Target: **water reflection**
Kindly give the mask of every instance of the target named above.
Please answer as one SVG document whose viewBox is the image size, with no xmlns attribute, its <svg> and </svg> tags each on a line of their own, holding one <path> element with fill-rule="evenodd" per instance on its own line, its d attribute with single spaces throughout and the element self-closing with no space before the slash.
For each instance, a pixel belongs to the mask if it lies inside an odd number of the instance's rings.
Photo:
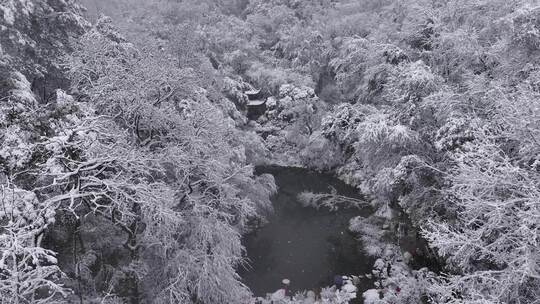
<svg viewBox="0 0 540 304">
<path fill-rule="evenodd" d="M 245 237 L 244 241 L 251 266 L 240 271 L 242 278 L 255 294 L 261 296 L 280 288 L 282 278 L 291 279 L 291 291 L 317 288 L 332 285 L 334 275 L 362 274 L 370 271 L 374 260 L 364 255 L 357 240 L 347 230 L 349 220 L 355 216 L 368 214 L 370 210 L 344 210 L 332 212 L 303 207 L 297 200 L 297 195 L 303 191 L 328 192 L 331 185 L 342 195 L 359 198 L 358 191 L 329 175 L 316 173 L 296 168 L 265 167 L 257 169 L 259 173 L 270 173 L 274 175 L 279 189 L 273 200 L 275 212 L 269 219 L 269 223 Z"/>
</svg>

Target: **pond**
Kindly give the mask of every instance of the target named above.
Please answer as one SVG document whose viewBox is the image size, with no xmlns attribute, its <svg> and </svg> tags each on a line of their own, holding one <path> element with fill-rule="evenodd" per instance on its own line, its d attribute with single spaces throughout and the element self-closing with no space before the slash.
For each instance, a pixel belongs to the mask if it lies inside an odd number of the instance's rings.
<svg viewBox="0 0 540 304">
<path fill-rule="evenodd" d="M 294 291 L 316 289 L 321 287 L 333 285 L 333 276 L 338 275 L 361 274 L 370 273 L 374 260 L 363 253 L 360 242 L 348 231 L 349 220 L 356 216 L 367 216 L 372 212 L 368 209 L 346 209 L 333 212 L 326 210 L 317 210 L 311 207 L 303 207 L 297 199 L 297 195 L 304 191 L 321 192 L 330 192 L 330 187 L 335 188 L 338 194 L 361 199 L 357 189 L 347 185 L 331 175 L 312 172 L 304 169 L 279 167 L 259 167 L 257 173 L 269 173 L 274 175 L 279 192 L 272 198 L 274 213 L 268 217 L 268 223 L 245 236 L 244 241 L 250 265 L 239 271 L 245 284 L 258 296 L 263 296 L 280 288 L 282 279 L 286 278 L 291 281 L 290 289 Z M 365 289 L 360 286 L 359 291 L 371 288 L 371 282 L 365 280 Z"/>
</svg>

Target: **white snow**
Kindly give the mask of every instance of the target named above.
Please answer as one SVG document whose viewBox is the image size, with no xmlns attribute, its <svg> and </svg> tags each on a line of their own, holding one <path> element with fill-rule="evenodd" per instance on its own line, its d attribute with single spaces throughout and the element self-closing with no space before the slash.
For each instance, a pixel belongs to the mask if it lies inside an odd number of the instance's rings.
<svg viewBox="0 0 540 304">
<path fill-rule="evenodd" d="M 380 299 L 379 297 L 379 293 L 377 289 L 369 289 L 363 293 L 364 303 L 365 304 L 374 304 L 378 303 Z"/>
<path fill-rule="evenodd" d="M 32 0 L 4 0 L 2 5 L 0 5 L 0 10 L 3 14 L 3 18 L 8 25 L 14 25 L 15 21 L 15 12 L 18 12 L 26 16 L 27 16 L 32 12 L 34 8 L 34 4 Z M 18 3 L 19 5 L 15 4 Z"/>
<path fill-rule="evenodd" d="M 342 287 L 342 290 L 346 291 L 345 292 L 353 294 L 356 293 L 357 288 L 352 284 L 347 284 Z"/>
<path fill-rule="evenodd" d="M 269 298 L 274 301 L 284 300 L 286 297 L 286 293 L 284 289 L 280 289 L 270 295 L 272 296 Z"/>
<path fill-rule="evenodd" d="M 34 104 L 36 101 L 35 97 L 31 89 L 31 84 L 23 74 L 19 72 L 15 72 L 13 75 L 14 88 L 11 92 L 12 95 L 29 104 Z"/>
<path fill-rule="evenodd" d="M 13 10 L 13 8 L 4 6 L 5 5 L 0 5 L 0 12 L 1 10 L 3 14 L 3 18 L 7 24 L 12 25 L 14 25 L 15 18 Z"/>
</svg>

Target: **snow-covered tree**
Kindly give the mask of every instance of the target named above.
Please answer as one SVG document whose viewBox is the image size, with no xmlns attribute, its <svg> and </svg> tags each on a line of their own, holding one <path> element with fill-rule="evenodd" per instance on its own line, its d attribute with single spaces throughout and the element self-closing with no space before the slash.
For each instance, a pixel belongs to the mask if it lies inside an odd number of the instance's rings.
<svg viewBox="0 0 540 304">
<path fill-rule="evenodd" d="M 42 248 L 42 238 L 47 227 L 55 221 L 55 209 L 48 202 L 39 201 L 34 193 L 9 184 L 1 184 L 0 200 L 1 204 L 0 220 L 0 297 L 7 303 L 61 303 L 69 292 L 61 283 L 61 279 L 64 275 L 59 267 L 55 252 Z"/>
<path fill-rule="evenodd" d="M 539 215 L 540 180 L 537 172 L 519 166 L 494 140 L 499 136 L 486 130 L 483 134 L 477 134 L 477 140 L 464 146 L 464 150 L 455 154 L 456 165 L 448 178 L 451 185 L 446 191 L 452 204 L 456 206 L 459 217 L 452 223 L 432 223 L 426 235 L 431 243 L 459 274 L 449 276 L 436 290 L 440 301 L 465 303 L 494 302 L 519 303 L 534 301 L 538 296 L 540 267 L 538 262 L 539 250 L 539 233 L 537 225 Z"/>
<path fill-rule="evenodd" d="M 198 86 L 197 75 L 190 69 L 181 69 L 174 57 L 159 57 L 152 53 L 143 53 L 117 35 L 108 20 L 100 20 L 95 28 L 81 39 L 81 45 L 69 61 L 76 92 L 93 106 L 99 115 L 84 118 L 91 126 L 85 136 L 70 138 L 68 145 L 83 147 L 75 159 L 68 154 L 70 149 L 60 149 L 67 171 L 54 174 L 56 182 L 53 187 L 69 185 L 70 193 L 60 195 L 58 199 L 82 198 L 75 201 L 75 213 L 88 212 L 105 218 L 126 233 L 125 247 L 130 250 L 134 273 L 141 273 L 136 283 L 143 291 L 142 297 L 152 298 L 158 302 L 237 302 L 250 297 L 249 291 L 239 280 L 235 268 L 242 260 L 241 233 L 247 229 L 247 222 L 269 207 L 268 197 L 273 191 L 273 181 L 253 176 L 252 167 L 246 164 L 243 146 L 238 145 L 231 119 L 224 117 L 222 110 L 211 103 L 206 90 Z M 161 266 L 149 270 L 147 265 L 156 263 Z"/>
</svg>

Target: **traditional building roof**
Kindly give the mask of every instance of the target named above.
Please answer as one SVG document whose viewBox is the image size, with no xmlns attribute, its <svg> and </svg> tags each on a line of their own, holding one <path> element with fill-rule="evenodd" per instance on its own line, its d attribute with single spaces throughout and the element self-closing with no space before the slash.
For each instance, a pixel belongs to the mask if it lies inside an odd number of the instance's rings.
<svg viewBox="0 0 540 304">
<path fill-rule="evenodd" d="M 266 101 L 265 99 L 257 99 L 255 100 L 249 100 L 247 104 L 249 106 L 258 106 L 263 105 L 267 102 Z"/>
<path fill-rule="evenodd" d="M 261 90 L 260 89 L 256 90 L 258 89 L 253 89 L 245 91 L 245 94 L 248 95 L 255 95 L 259 94 Z"/>
<path fill-rule="evenodd" d="M 244 92 L 247 96 L 249 100 L 255 100 L 259 99 L 261 94 L 261 90 L 260 89 L 256 90 L 257 89 L 252 89 Z"/>
</svg>

